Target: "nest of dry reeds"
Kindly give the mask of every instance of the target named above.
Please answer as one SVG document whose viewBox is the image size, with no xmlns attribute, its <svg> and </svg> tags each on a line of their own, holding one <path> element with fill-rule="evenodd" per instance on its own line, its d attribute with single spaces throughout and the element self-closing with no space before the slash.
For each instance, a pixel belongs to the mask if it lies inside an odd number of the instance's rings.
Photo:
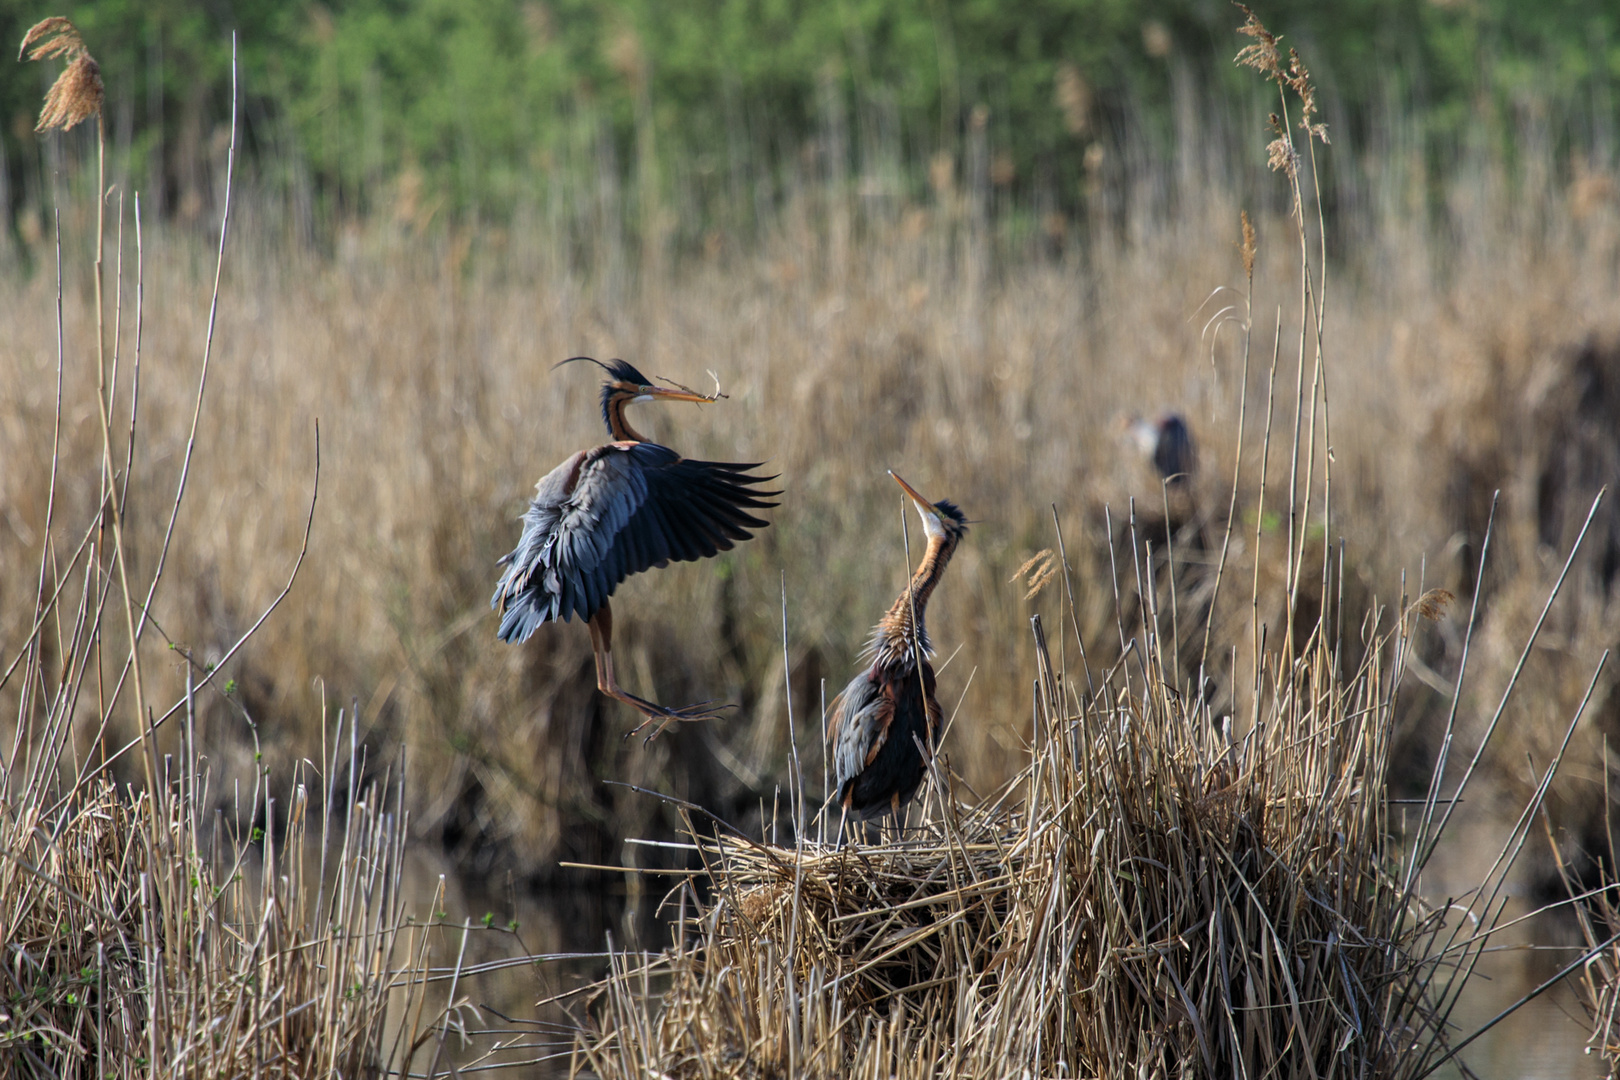
<svg viewBox="0 0 1620 1080">
<path fill-rule="evenodd" d="M 658 958 L 622 957 L 600 992 L 578 1041 L 579 1062 L 602 1077 L 913 1076 L 1416 1076 L 1409 1063 L 1435 1060 L 1444 1042 L 1426 987 L 1435 969 L 1413 953 L 1435 924 L 1401 882 L 1383 793 L 1392 716 L 1384 661 L 1403 634 L 1388 636 L 1353 679 L 1335 678 L 1335 657 L 1318 647 L 1293 666 L 1265 671 L 1249 716 L 1221 719 L 1175 695 L 1155 664 L 1124 665 L 1102 686 L 1065 684 L 1043 648 L 1029 767 L 998 796 L 967 808 L 936 768 L 924 824 L 872 847 L 806 839 L 791 847 L 724 838 L 699 841 L 710 901 L 683 887 L 678 942 Z"/>
</svg>

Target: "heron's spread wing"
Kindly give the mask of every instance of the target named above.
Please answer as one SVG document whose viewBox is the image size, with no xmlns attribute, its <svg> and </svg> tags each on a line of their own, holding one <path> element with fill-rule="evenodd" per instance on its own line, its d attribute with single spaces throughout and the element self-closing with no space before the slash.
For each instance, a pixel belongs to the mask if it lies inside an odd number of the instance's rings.
<svg viewBox="0 0 1620 1080">
<path fill-rule="evenodd" d="M 657 565 L 712 556 L 768 524 L 746 510 L 774 506 L 763 498 L 777 493 L 754 487 L 771 479 L 750 474 L 751 464 L 690 461 L 654 443 L 611 443 L 572 457 L 541 480 L 524 519 L 523 533 L 515 550 L 501 561 L 507 566 L 491 604 L 505 612 L 499 636 L 508 641 L 524 641 L 540 623 L 552 619 L 591 618 L 625 577 Z"/>
</svg>

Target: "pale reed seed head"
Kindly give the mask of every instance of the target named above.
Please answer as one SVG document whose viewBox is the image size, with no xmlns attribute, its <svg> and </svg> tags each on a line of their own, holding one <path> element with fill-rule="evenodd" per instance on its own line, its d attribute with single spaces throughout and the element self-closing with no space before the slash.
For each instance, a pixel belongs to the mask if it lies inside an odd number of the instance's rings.
<svg viewBox="0 0 1620 1080">
<path fill-rule="evenodd" d="M 1329 142 L 1326 126 L 1313 121 L 1317 108 L 1314 88 L 1307 69 L 1295 49 L 1290 48 L 1285 67 L 1278 46 L 1279 38 L 1268 31 L 1248 7 L 1238 4 L 1246 19 L 1245 24 L 1236 32 L 1253 39 L 1253 43 L 1242 48 L 1235 58 L 1235 63 L 1258 71 L 1298 97 L 1301 105 L 1300 127 L 1308 136 L 1325 144 Z M 1297 153 L 1290 146 L 1285 154 L 1275 142 L 1268 148 L 1272 170 L 1286 170 L 1291 178 L 1296 174 Z M 1280 136 L 1285 134 L 1278 119 L 1273 115 L 1270 122 Z"/>
<path fill-rule="evenodd" d="M 1027 586 L 1025 600 L 1033 599 L 1051 581 L 1055 578 L 1061 566 L 1051 549 L 1044 549 L 1034 554 L 1020 566 L 1009 581 L 1011 583 L 1023 578 Z"/>
<path fill-rule="evenodd" d="M 97 62 L 86 52 L 76 57 L 64 70 L 49 90 L 35 130 L 41 132 L 52 130 L 68 130 L 85 120 L 100 113 L 104 95 L 103 84 Z"/>
<path fill-rule="evenodd" d="M 1317 110 L 1314 87 L 1308 71 L 1295 50 L 1290 49 L 1288 71 L 1285 83 L 1299 97 L 1301 104 L 1301 115 L 1299 126 L 1309 137 L 1317 139 L 1325 144 L 1330 142 L 1325 124 L 1312 122 Z"/>
<path fill-rule="evenodd" d="M 1446 609 L 1455 599 L 1454 595 L 1446 589 L 1437 588 L 1426 591 L 1413 605 L 1411 609 L 1427 621 L 1438 621 L 1444 614 Z"/>
<path fill-rule="evenodd" d="M 78 31 L 67 18 L 52 17 L 35 24 L 25 36 L 19 51 L 19 60 L 39 60 L 62 57 L 69 62 L 49 89 L 35 131 L 68 130 L 92 116 L 99 116 L 104 98 L 104 88 L 98 64 L 87 50 Z"/>
<path fill-rule="evenodd" d="M 21 45 L 18 57 L 19 61 L 48 59 L 57 56 L 75 56 L 86 51 L 76 27 L 66 17 L 50 17 L 35 24 L 26 34 Z M 34 46 L 32 53 L 29 52 L 30 46 Z"/>
<path fill-rule="evenodd" d="M 1282 78 L 1279 50 L 1277 46 L 1278 38 L 1267 30 L 1251 10 L 1243 4 L 1238 4 L 1246 19 L 1245 24 L 1236 32 L 1254 39 L 1253 43 L 1241 49 L 1234 60 L 1238 65 L 1252 68 L 1271 78 Z"/>
<path fill-rule="evenodd" d="M 1279 137 L 1267 145 L 1268 166 L 1274 171 L 1283 171 L 1291 181 L 1297 176 L 1299 156 L 1291 141 L 1285 137 Z"/>
</svg>

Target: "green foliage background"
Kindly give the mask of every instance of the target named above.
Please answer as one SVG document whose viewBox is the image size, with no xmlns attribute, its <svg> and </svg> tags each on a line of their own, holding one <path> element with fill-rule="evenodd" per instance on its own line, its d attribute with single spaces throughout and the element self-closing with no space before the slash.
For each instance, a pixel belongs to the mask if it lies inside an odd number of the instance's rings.
<svg viewBox="0 0 1620 1080">
<path fill-rule="evenodd" d="M 1173 85 L 1255 103 L 1255 84 L 1230 68 L 1241 12 L 1223 0 L 1039 0 L 1011 5 L 992 0 L 328 0 L 97 0 L 87 3 L 3 0 L 0 35 L 15 43 L 36 19 L 62 13 L 77 22 L 107 77 L 110 128 L 165 211 L 178 207 L 229 101 L 230 34 L 238 34 L 245 134 L 261 180 L 299 188 L 327 210 L 363 211 L 379 197 L 379 185 L 406 173 L 453 214 L 501 217 L 581 165 L 691 197 L 683 206 L 722 207 L 799 153 L 805 140 L 834 124 L 848 134 L 851 173 L 891 172 L 899 185 L 922 188 L 931 155 L 956 152 L 974 108 L 982 105 L 1009 186 L 1065 207 L 1083 199 L 1083 160 L 1090 145 L 1164 147 L 1175 137 Z M 1480 139 L 1509 152 L 1525 135 L 1611 154 L 1620 64 L 1620 6 L 1607 0 L 1280 0 L 1257 8 L 1262 20 L 1310 57 L 1336 141 L 1369 139 L 1392 115 L 1410 124 L 1439 165 Z M 49 188 L 49 163 L 30 129 L 51 65 L 0 63 L 0 113 L 9 218 Z M 1084 128 L 1067 120 L 1055 94 L 1062 65 L 1072 65 L 1087 89 Z"/>
</svg>

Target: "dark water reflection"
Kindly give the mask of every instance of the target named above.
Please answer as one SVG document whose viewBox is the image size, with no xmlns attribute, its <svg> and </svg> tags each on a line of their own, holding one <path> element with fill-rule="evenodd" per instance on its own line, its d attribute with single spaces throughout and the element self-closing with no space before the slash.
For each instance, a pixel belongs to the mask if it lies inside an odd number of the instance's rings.
<svg viewBox="0 0 1620 1080">
<path fill-rule="evenodd" d="M 499 1076 L 549 1077 L 568 1074 L 569 1028 L 579 1011 L 577 991 L 602 977 L 608 968 L 604 953 L 610 935 L 615 949 L 662 947 L 668 932 L 654 920 L 664 884 L 674 879 L 628 874 L 573 889 L 531 889 L 511 875 L 497 873 L 485 878 L 463 875 L 454 859 L 426 844 L 407 855 L 403 894 L 417 921 L 440 921 L 443 928 L 432 931 L 430 962 L 440 976 L 458 966 L 463 973 L 456 979 L 456 998 L 472 1006 L 459 1014 L 472 1037 L 463 1045 L 453 1038 L 446 1041 L 446 1056 L 457 1065 L 526 1062 L 520 1069 L 498 1071 Z M 441 979 L 430 999 L 431 1007 L 442 1005 L 449 985 Z M 504 1047 L 517 1042 L 522 1048 L 483 1058 L 498 1039 Z M 427 1068 L 426 1055 L 418 1055 L 412 1069 Z M 430 905 L 442 886 L 442 900 Z"/>
<path fill-rule="evenodd" d="M 1582 1080 L 1604 1076 L 1600 1059 L 1584 1052 L 1589 1030 L 1572 986 L 1565 982 L 1511 1015 L 1464 1050 L 1461 1056 L 1474 1075 L 1484 1080 Z M 1553 974 L 1575 954 L 1526 953 L 1489 958 L 1482 966 L 1488 978 L 1472 982 L 1454 1018 L 1458 1030 L 1466 1033 L 1478 1028 Z M 1462 1077 L 1468 1075 L 1450 1065 L 1437 1076 Z"/>
<path fill-rule="evenodd" d="M 1568 978 L 1496 1025 L 1462 1052 L 1461 1058 L 1479 1080 L 1585 1080 L 1605 1075 L 1599 1057 L 1584 1052 L 1590 1030 L 1572 982 Z M 1567 908 L 1539 914 L 1496 936 L 1495 950 L 1483 957 L 1453 1018 L 1453 1033 L 1468 1034 L 1488 1022 L 1581 955 L 1583 947 L 1575 921 Z M 1487 816 L 1460 821 L 1442 844 L 1421 883 L 1421 892 L 1435 903 L 1465 894 L 1484 877 L 1511 825 Z M 1503 925 L 1528 914 L 1534 907 L 1523 888 L 1509 881 L 1508 903 L 1500 921 Z M 1469 1074 L 1449 1065 L 1437 1076 L 1461 1078 Z"/>
</svg>

